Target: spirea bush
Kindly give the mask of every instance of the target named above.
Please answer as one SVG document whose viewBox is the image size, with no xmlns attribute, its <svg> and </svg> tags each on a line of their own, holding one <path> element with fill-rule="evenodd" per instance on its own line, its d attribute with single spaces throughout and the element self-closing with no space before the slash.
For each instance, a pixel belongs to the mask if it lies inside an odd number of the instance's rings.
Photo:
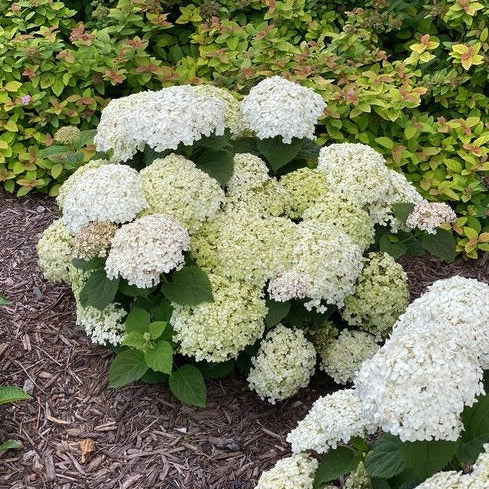
<svg viewBox="0 0 489 489">
<path fill-rule="evenodd" d="M 108 377 L 113 388 L 140 379 L 152 382 L 168 382 L 172 392 L 186 404 L 205 405 L 204 377 L 227 375 L 236 365 L 248 376 L 248 384 L 262 398 L 274 402 L 291 397 L 308 384 L 318 365 L 337 383 L 351 383 L 363 361 L 371 357 L 409 301 L 404 270 L 381 248 L 399 256 L 400 248 L 435 251 L 446 260 L 454 259 L 455 243 L 446 230 L 409 230 L 420 219 L 414 208 L 425 201 L 403 175 L 387 167 L 381 154 L 361 143 L 337 144 L 317 150 L 313 125 L 327 107 L 318 93 L 280 77 L 272 77 L 257 85 L 241 104 L 227 91 L 188 85 L 138 93 L 109 102 L 102 115 L 95 139 L 99 151 L 109 152 L 79 168 L 61 187 L 58 198 L 62 216 L 45 231 L 38 244 L 39 263 L 47 279 L 71 284 L 76 301 L 77 320 L 94 342 L 118 347 Z"/>
<path fill-rule="evenodd" d="M 337 391 L 317 400 L 308 414 L 287 437 L 294 456 L 320 454 L 322 458 L 312 483 L 303 488 L 316 489 L 349 473 L 347 487 L 384 487 L 394 489 L 406 487 L 429 489 L 470 488 L 482 489 L 488 486 L 489 410 L 487 359 L 489 351 L 489 284 L 456 276 L 433 283 L 425 294 L 411 303 L 397 319 L 389 337 L 381 347 L 362 363 L 354 377 L 352 388 Z M 269 487 L 263 483 L 269 478 L 265 472 L 257 487 Z"/>
</svg>

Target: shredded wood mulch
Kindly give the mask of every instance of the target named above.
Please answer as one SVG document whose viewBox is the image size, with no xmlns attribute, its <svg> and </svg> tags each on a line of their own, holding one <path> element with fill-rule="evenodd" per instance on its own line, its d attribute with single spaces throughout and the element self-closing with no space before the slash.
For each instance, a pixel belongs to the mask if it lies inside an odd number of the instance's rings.
<svg viewBox="0 0 489 489">
<path fill-rule="evenodd" d="M 40 234 L 58 216 L 54 200 L 38 194 L 18 199 L 0 190 L 0 289 L 13 303 L 0 309 L 0 385 L 17 385 L 29 392 L 34 399 L 0 407 L 0 440 L 15 438 L 23 443 L 23 449 L 7 452 L 0 457 L 0 488 L 18 489 L 43 488 L 77 489 L 82 488 L 121 488 L 253 489 L 261 472 L 290 452 L 284 437 L 307 412 L 314 401 L 323 392 L 319 389 L 306 389 L 293 399 L 271 406 L 259 400 L 248 388 L 244 379 L 236 376 L 220 381 L 208 381 L 208 405 L 204 410 L 183 406 L 162 386 L 138 384 L 115 390 L 107 389 L 107 373 L 112 354 L 108 349 L 91 344 L 84 332 L 75 325 L 73 298 L 68 287 L 52 285 L 43 280 L 37 262 L 35 246 Z M 435 280 L 458 274 L 489 282 L 489 259 L 487 255 L 478 261 L 465 262 L 460 260 L 449 267 L 430 257 L 401 259 L 409 275 L 413 299 Z"/>
</svg>

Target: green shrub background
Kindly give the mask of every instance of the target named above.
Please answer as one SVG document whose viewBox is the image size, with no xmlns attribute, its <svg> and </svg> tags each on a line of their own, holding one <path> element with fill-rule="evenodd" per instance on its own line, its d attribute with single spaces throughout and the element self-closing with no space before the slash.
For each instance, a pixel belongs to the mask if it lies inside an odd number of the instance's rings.
<svg viewBox="0 0 489 489">
<path fill-rule="evenodd" d="M 400 169 L 432 200 L 452 202 L 460 218 L 456 226 L 459 251 L 474 259 L 479 251 L 489 251 L 489 163 L 488 159 L 489 125 L 488 78 L 489 58 L 489 2 L 482 0 L 401 1 L 267 0 L 175 1 L 143 0 L 100 1 L 87 4 L 83 0 L 60 2 L 46 0 L 23 0 L 0 3 L 0 180 L 8 191 L 23 195 L 34 188 L 55 195 L 60 183 L 69 175 L 69 170 L 41 156 L 41 151 L 52 143 L 52 136 L 58 127 L 71 124 L 87 130 L 95 127 L 101 110 L 110 98 L 175 84 L 212 82 L 244 94 L 262 78 L 280 74 L 317 90 L 329 104 L 318 130 L 320 144 L 346 141 L 367 143 L 384 154 L 392 167 Z"/>
</svg>

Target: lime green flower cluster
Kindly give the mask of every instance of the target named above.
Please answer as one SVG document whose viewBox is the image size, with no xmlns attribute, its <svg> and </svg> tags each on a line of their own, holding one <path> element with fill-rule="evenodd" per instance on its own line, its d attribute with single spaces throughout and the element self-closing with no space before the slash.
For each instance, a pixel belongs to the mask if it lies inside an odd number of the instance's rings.
<svg viewBox="0 0 489 489">
<path fill-rule="evenodd" d="M 362 271 L 355 288 L 355 293 L 345 299 L 345 307 L 342 312 L 342 316 L 350 325 L 358 327 L 373 334 L 379 338 L 385 337 L 389 332 L 401 313 L 406 309 L 410 298 L 407 283 L 407 276 L 401 265 L 397 264 L 393 258 L 386 253 L 369 253 L 368 261 Z"/>
</svg>

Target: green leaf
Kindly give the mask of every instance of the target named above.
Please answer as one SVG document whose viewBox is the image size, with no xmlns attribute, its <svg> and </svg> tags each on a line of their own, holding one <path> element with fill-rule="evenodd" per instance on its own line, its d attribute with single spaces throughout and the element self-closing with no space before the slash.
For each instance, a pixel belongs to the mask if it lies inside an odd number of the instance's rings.
<svg viewBox="0 0 489 489">
<path fill-rule="evenodd" d="M 149 331 L 150 323 L 150 316 L 149 312 L 144 309 L 133 307 L 126 318 L 125 325 L 126 332 L 137 332 L 141 334 Z"/>
<path fill-rule="evenodd" d="M 317 143 L 313 140 L 307 138 L 301 139 L 302 143 L 299 151 L 295 157 L 299 159 L 304 159 L 306 160 L 318 157 L 320 150 L 320 148 Z"/>
<path fill-rule="evenodd" d="M 169 375 L 161 372 L 156 372 L 150 369 L 148 369 L 148 371 L 142 376 L 140 380 L 146 383 L 151 384 L 167 384 L 169 380 Z"/>
<path fill-rule="evenodd" d="M 379 243 L 379 247 L 380 251 L 385 252 L 391 255 L 395 259 L 397 259 L 404 255 L 407 251 L 407 247 L 403 243 L 397 242 L 392 242 L 390 235 L 386 234 L 380 238 Z"/>
<path fill-rule="evenodd" d="M 273 138 L 262 139 L 257 142 L 257 147 L 260 152 L 266 159 L 274 173 L 291 161 L 297 156 L 302 146 L 302 140 L 297 138 L 293 138 L 290 144 L 283 143 L 282 137 L 278 136 Z"/>
<path fill-rule="evenodd" d="M 0 445 L 0 455 L 5 452 L 12 449 L 18 449 L 22 448 L 22 444 L 20 441 L 12 439 L 8 439 Z"/>
<path fill-rule="evenodd" d="M 266 302 L 268 310 L 267 314 L 265 318 L 265 325 L 269 328 L 274 326 L 284 319 L 288 314 L 291 308 L 290 302 L 278 302 L 270 300 Z"/>
<path fill-rule="evenodd" d="M 455 442 L 440 440 L 427 441 L 403 442 L 400 448 L 401 457 L 411 470 L 424 481 L 428 477 L 441 470 L 451 461 L 457 450 L 459 443 Z"/>
<path fill-rule="evenodd" d="M 145 350 L 147 346 L 147 342 L 141 333 L 135 331 L 131 331 L 125 335 L 122 344 L 126 346 L 134 348 L 138 350 Z"/>
<path fill-rule="evenodd" d="M 205 379 L 219 379 L 227 377 L 234 369 L 234 362 L 231 360 L 225 362 L 215 363 L 203 361 L 196 363 L 197 368 L 199 369 Z"/>
<path fill-rule="evenodd" d="M 387 480 L 383 479 L 375 478 L 373 478 L 371 479 L 372 483 L 372 489 L 392 489 Z"/>
<path fill-rule="evenodd" d="M 162 300 L 154 307 L 150 309 L 150 312 L 152 321 L 163 321 L 168 322 L 172 316 L 173 308 L 170 302 L 164 299 L 160 299 Z"/>
<path fill-rule="evenodd" d="M 395 476 L 405 470 L 407 466 L 402 457 L 400 451 L 402 443 L 399 438 L 386 432 L 374 445 L 372 450 L 367 456 L 365 460 L 365 466 L 368 474 L 374 477 L 382 479 L 388 479 Z"/>
<path fill-rule="evenodd" d="M 196 366 L 188 365 L 184 365 L 172 373 L 169 380 L 169 386 L 172 393 L 184 404 L 205 407 L 206 403 L 206 388 L 203 376 Z"/>
<path fill-rule="evenodd" d="M 95 270 L 89 277 L 85 285 L 80 293 L 80 302 L 83 307 L 90 306 L 100 310 L 104 309 L 113 302 L 119 285 L 119 279 L 112 280 L 108 279 L 105 270 Z"/>
<path fill-rule="evenodd" d="M 196 265 L 186 265 L 180 270 L 173 273 L 172 280 L 162 285 L 162 292 L 169 300 L 178 304 L 191 305 L 196 305 L 205 302 L 213 302 L 212 287 L 207 274 Z"/>
<path fill-rule="evenodd" d="M 85 130 L 81 132 L 80 136 L 76 144 L 77 148 L 79 149 L 87 145 L 87 143 L 92 142 L 97 130 Z"/>
<path fill-rule="evenodd" d="M 162 372 L 167 374 L 171 374 L 173 363 L 173 350 L 172 346 L 169 342 L 165 341 L 158 341 L 153 348 L 148 348 L 144 353 L 144 358 L 148 366 L 153 370 L 157 372 Z"/>
<path fill-rule="evenodd" d="M 103 269 L 105 265 L 105 258 L 95 257 L 90 260 L 86 260 L 75 258 L 72 259 L 72 263 L 75 268 L 85 271 L 100 269 Z"/>
<path fill-rule="evenodd" d="M 13 386 L 0 386 L 0 405 L 4 404 L 18 401 L 31 399 L 32 397 L 20 388 Z"/>
<path fill-rule="evenodd" d="M 221 186 L 223 186 L 228 182 L 232 175 L 234 170 L 234 155 L 231 151 L 225 150 L 218 150 L 206 149 L 194 158 L 194 162 L 197 167 L 218 181 Z"/>
<path fill-rule="evenodd" d="M 232 141 L 233 147 L 235 153 L 248 153 L 256 155 L 260 154 L 256 146 L 257 140 L 256 138 L 248 137 L 243 137 Z"/>
<path fill-rule="evenodd" d="M 2 294 L 0 294 L 0 306 L 4 306 L 9 305 L 12 303 Z"/>
<path fill-rule="evenodd" d="M 130 297 L 145 297 L 151 294 L 155 289 L 155 287 L 147 288 L 140 288 L 136 286 L 127 284 L 127 280 L 120 280 L 118 291 L 123 294 Z"/>
<path fill-rule="evenodd" d="M 163 321 L 154 321 L 156 322 L 152 322 L 149 326 L 149 332 L 152 340 L 158 339 L 162 334 L 167 326 L 167 322 Z"/>
<path fill-rule="evenodd" d="M 456 253 L 456 242 L 451 232 L 443 229 L 438 229 L 436 234 L 424 234 L 421 238 L 421 242 L 424 248 L 430 253 L 448 263 L 452 263 L 455 259 Z"/>
<path fill-rule="evenodd" d="M 390 138 L 386 137 L 379 137 L 374 140 L 380 145 L 388 149 L 392 149 L 391 150 L 394 148 L 394 144 L 392 140 Z"/>
<path fill-rule="evenodd" d="M 109 387 L 114 388 L 123 386 L 140 379 L 147 371 L 148 367 L 145 362 L 143 353 L 135 350 L 125 350 L 116 355 L 109 369 Z"/>
<path fill-rule="evenodd" d="M 313 489 L 322 489 L 324 485 L 354 470 L 360 461 L 358 454 L 350 448 L 345 446 L 340 446 L 337 448 L 326 453 L 323 457 L 316 472 L 313 487 Z"/>
<path fill-rule="evenodd" d="M 408 217 L 414 209 L 415 205 L 411 203 L 397 203 L 392 205 L 392 210 L 395 217 L 403 224 L 405 224 Z"/>
<path fill-rule="evenodd" d="M 460 440 L 460 446 L 458 450 L 458 457 L 463 463 L 470 464 L 474 462 L 483 450 L 483 445 L 489 442 L 489 394 L 479 398 L 477 402 L 470 407 L 466 407 L 462 414 L 462 418 L 464 426 L 464 430 L 461 435 Z"/>
</svg>

